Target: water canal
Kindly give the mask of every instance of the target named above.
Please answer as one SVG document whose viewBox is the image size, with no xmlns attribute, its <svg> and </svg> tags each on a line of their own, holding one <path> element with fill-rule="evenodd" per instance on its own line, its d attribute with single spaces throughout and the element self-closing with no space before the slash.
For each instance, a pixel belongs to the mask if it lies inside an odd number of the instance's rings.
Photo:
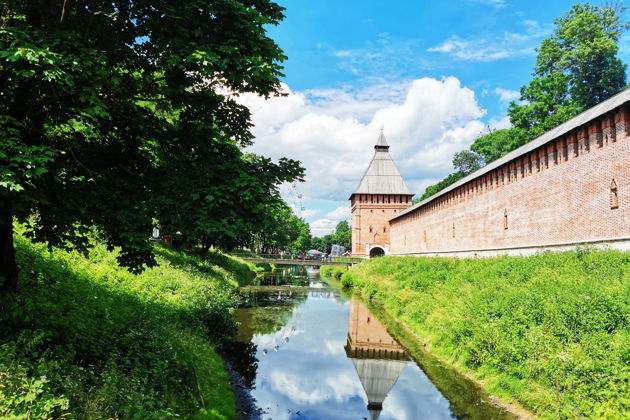
<svg viewBox="0 0 630 420">
<path fill-rule="evenodd" d="M 235 345 L 230 352 L 232 361 L 259 408 L 256 418 L 279 420 L 284 419 L 414 419 L 507 419 L 513 417 L 487 401 L 472 384 L 442 366 L 436 367 L 432 361 L 414 361 L 407 349 L 391 336 L 385 327 L 359 299 L 331 284 L 329 280 L 321 278 L 317 268 L 296 266 L 281 269 L 259 280 L 259 285 L 242 289 L 245 303 L 238 311 L 239 328 Z M 412 355 L 418 360 L 417 352 Z"/>
</svg>

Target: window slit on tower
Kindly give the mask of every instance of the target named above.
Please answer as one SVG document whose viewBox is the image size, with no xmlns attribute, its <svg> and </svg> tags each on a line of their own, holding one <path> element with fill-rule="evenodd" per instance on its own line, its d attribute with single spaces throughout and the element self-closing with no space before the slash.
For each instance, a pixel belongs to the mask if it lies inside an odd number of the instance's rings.
<svg viewBox="0 0 630 420">
<path fill-rule="evenodd" d="M 610 190 L 610 208 L 613 209 L 617 209 L 619 206 L 619 197 L 618 188 L 615 179 L 613 179 L 611 183 Z"/>
</svg>

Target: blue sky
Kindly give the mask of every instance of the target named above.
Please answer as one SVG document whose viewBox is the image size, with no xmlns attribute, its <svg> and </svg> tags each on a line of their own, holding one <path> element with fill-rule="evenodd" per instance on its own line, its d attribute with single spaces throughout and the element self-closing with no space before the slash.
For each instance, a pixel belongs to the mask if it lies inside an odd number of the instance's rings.
<svg viewBox="0 0 630 420">
<path fill-rule="evenodd" d="M 314 235 L 329 234 L 339 220 L 349 219 L 349 197 L 368 165 L 380 126 L 384 124 L 393 157 L 412 192 L 420 196 L 425 188 L 450 173 L 452 154 L 465 148 L 489 126 L 497 128 L 509 127 L 506 112 L 508 103 L 518 97 L 518 89 L 530 80 L 536 56 L 535 49 L 553 30 L 553 19 L 569 10 L 574 1 L 525 1 L 503 0 L 416 1 L 322 0 L 313 2 L 279 1 L 286 9 L 286 19 L 277 27 L 270 28 L 269 32 L 287 55 L 283 80 L 288 97 L 266 101 L 251 96 L 242 99 L 253 111 L 256 141 L 252 151 L 275 158 L 285 156 L 301 160 L 308 171 L 306 183 L 283 187 L 285 197 L 310 224 Z M 627 63 L 630 47 L 629 37 L 623 37 L 620 56 Z"/>
</svg>

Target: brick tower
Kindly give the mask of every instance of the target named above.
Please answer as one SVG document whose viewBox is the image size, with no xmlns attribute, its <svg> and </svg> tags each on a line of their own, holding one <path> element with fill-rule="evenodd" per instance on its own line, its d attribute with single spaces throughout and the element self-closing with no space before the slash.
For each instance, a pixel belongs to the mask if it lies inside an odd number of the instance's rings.
<svg viewBox="0 0 630 420">
<path fill-rule="evenodd" d="M 374 156 L 354 193 L 350 196 L 352 220 L 352 256 L 367 257 L 374 257 L 388 254 L 390 244 L 389 227 L 389 220 L 411 205 L 412 194 L 410 193 L 389 152 L 389 146 L 381 129 L 375 148 Z"/>
</svg>

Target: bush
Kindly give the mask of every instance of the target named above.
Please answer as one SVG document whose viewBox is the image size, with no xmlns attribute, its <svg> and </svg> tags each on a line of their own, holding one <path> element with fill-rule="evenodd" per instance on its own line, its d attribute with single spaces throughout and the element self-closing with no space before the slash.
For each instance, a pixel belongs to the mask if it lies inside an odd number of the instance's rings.
<svg viewBox="0 0 630 420">
<path fill-rule="evenodd" d="M 157 248 L 159 266 L 136 276 L 117 266 L 114 253 L 99 245 L 93 248 L 88 259 L 78 253 L 46 248 L 18 237 L 16 241 L 17 257 L 20 268 L 19 293 L 0 296 L 0 333 L 0 418 L 55 418 L 64 415 L 80 418 L 133 418 L 154 419 L 195 416 L 199 418 L 236 418 L 235 400 L 222 361 L 214 350 L 215 345 L 231 335 L 235 328 L 233 313 L 237 303 L 236 288 L 239 282 L 254 275 L 229 257 L 213 257 L 211 262 L 179 253 L 168 248 Z"/>
<path fill-rule="evenodd" d="M 615 418 L 627 408 L 627 384 L 630 377 L 630 364 L 628 317 L 630 313 L 630 254 L 611 251 L 586 250 L 571 252 L 542 254 L 529 257 L 506 257 L 482 259 L 466 259 L 391 257 L 369 260 L 353 268 L 342 276 L 342 284 L 356 288 L 405 323 L 428 343 L 433 353 L 480 379 L 490 392 L 509 400 L 515 399 L 544 418 L 562 417 Z M 560 387 L 560 405 L 556 403 L 555 390 L 556 376 Z"/>
</svg>

